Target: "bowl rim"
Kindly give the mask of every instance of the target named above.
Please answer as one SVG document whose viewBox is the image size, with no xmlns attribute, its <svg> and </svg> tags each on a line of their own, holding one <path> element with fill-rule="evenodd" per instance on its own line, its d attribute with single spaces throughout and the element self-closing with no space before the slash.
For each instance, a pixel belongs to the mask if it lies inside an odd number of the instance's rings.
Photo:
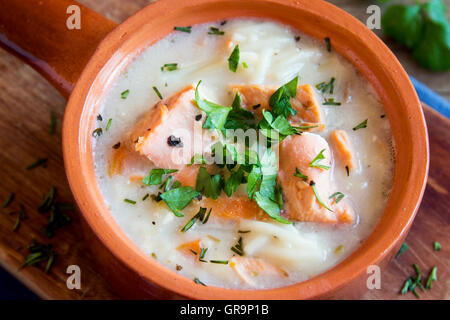
<svg viewBox="0 0 450 320">
<path fill-rule="evenodd" d="M 142 9 L 116 27 L 100 44 L 83 71 L 73 90 L 66 107 L 63 123 L 63 154 L 68 181 L 76 202 L 86 221 L 94 233 L 115 257 L 143 279 L 184 297 L 199 299 L 300 299 L 321 297 L 332 294 L 349 283 L 364 275 L 365 269 L 392 255 L 392 251 L 405 236 L 414 218 L 422 197 L 426 183 L 429 161 L 427 129 L 419 100 L 407 74 L 393 54 L 380 39 L 355 18 L 333 5 L 321 0 L 313 0 L 304 2 L 285 0 L 258 0 L 258 7 L 252 0 L 193 0 L 189 1 L 166 0 L 153 3 Z M 223 9 L 228 5 L 240 6 L 244 4 L 255 7 L 255 12 L 265 5 L 275 8 L 288 8 L 296 12 L 311 15 L 311 17 L 343 28 L 359 39 L 365 39 L 361 44 L 368 54 L 374 55 L 390 82 L 382 85 L 396 87 L 401 110 L 404 114 L 404 119 L 390 111 L 411 137 L 413 144 L 410 149 L 409 171 L 400 173 L 405 188 L 398 190 L 400 196 L 395 199 L 397 209 L 389 213 L 389 218 L 384 218 L 388 209 L 383 214 L 383 221 L 389 219 L 386 223 L 379 223 L 373 232 L 356 251 L 331 269 L 306 281 L 275 289 L 255 290 L 228 289 L 211 286 L 205 287 L 195 284 L 192 280 L 179 275 L 155 261 L 138 248 L 125 234 L 111 217 L 103 201 L 98 197 L 100 193 L 92 175 L 93 169 L 90 143 L 85 143 L 90 131 L 86 131 L 93 114 L 89 105 L 100 94 L 95 91 L 94 85 L 102 75 L 117 73 L 117 69 L 111 69 L 110 61 L 115 55 L 150 18 L 156 18 L 161 12 L 170 17 L 176 4 L 177 11 L 214 5 L 220 8 L 216 15 L 218 19 L 206 21 L 217 21 L 226 16 L 227 11 Z M 358 56 L 351 58 L 352 52 L 347 52 L 342 47 L 337 50 L 354 64 Z M 250 11 L 245 11 L 237 17 L 251 17 Z M 366 78 L 373 84 L 377 80 L 365 74 Z M 396 163 L 394 180 L 399 177 Z M 405 163 L 407 155 L 401 155 L 400 160 Z M 394 202 L 391 195 L 388 207 Z M 272 18 L 265 13 L 264 18 Z M 116 67 L 122 63 L 115 61 Z"/>
</svg>

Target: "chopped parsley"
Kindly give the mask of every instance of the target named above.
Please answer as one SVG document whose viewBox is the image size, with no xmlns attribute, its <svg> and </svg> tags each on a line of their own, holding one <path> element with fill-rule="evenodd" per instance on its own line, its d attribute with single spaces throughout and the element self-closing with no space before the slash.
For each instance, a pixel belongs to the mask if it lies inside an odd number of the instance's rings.
<svg viewBox="0 0 450 320">
<path fill-rule="evenodd" d="M 205 167 L 200 167 L 197 174 L 196 183 L 196 187 L 195 189 L 199 192 L 203 193 L 206 197 L 215 199 L 216 200 L 219 196 L 221 192 L 223 185 L 223 180 L 220 174 L 210 175 Z"/>
<path fill-rule="evenodd" d="M 107 123 L 106 128 L 105 126 L 105 131 L 108 131 L 110 129 L 112 122 L 112 118 L 110 118 Z"/>
<path fill-rule="evenodd" d="M 121 99 L 126 99 L 128 96 L 130 91 L 129 90 L 128 88 L 127 90 L 126 90 L 122 92 L 121 93 Z"/>
<path fill-rule="evenodd" d="M 166 63 L 168 64 L 165 64 L 161 67 L 161 71 L 172 71 L 177 70 L 178 63 Z"/>
<path fill-rule="evenodd" d="M 397 258 L 408 249 L 408 246 L 406 242 L 404 242 L 397 253 L 395 257 L 396 258 Z"/>
<path fill-rule="evenodd" d="M 333 212 L 333 210 L 332 210 L 323 202 L 318 193 L 316 185 L 314 181 L 311 181 L 310 183 L 310 187 L 311 185 L 313 191 L 316 198 L 319 203 L 320 204 L 325 208 L 330 211 Z"/>
<path fill-rule="evenodd" d="M 2 208 L 4 208 L 8 207 L 10 203 L 14 200 L 15 194 L 11 192 L 5 200 L 2 205 Z"/>
<path fill-rule="evenodd" d="M 331 52 L 331 41 L 329 37 L 325 37 L 324 39 L 327 51 L 330 52 Z"/>
<path fill-rule="evenodd" d="M 316 85 L 316 88 L 323 93 L 327 93 L 328 90 L 330 94 L 332 94 L 334 93 L 334 89 L 335 79 L 333 76 L 328 83 L 326 82 L 322 82 Z"/>
<path fill-rule="evenodd" d="M 438 267 L 434 266 L 431 271 L 428 277 L 426 284 L 426 288 L 428 289 L 432 289 L 432 283 L 433 281 L 437 281 L 437 268 Z"/>
<path fill-rule="evenodd" d="M 225 32 L 218 29 L 219 28 L 213 27 L 211 27 L 209 28 L 210 32 L 209 30 L 208 34 L 213 35 L 224 35 Z"/>
<path fill-rule="evenodd" d="M 20 205 L 20 210 L 18 211 L 17 212 L 17 216 L 16 221 L 14 225 L 12 230 L 15 231 L 19 228 L 21 220 L 25 218 L 25 211 L 23 205 Z M 16 212 L 12 212 L 15 213 L 16 213 Z"/>
<path fill-rule="evenodd" d="M 354 132 L 355 131 L 359 129 L 365 128 L 367 127 L 368 119 L 365 120 L 353 128 Z"/>
<path fill-rule="evenodd" d="M 433 247 L 434 251 L 440 251 L 442 248 L 441 244 L 437 241 L 436 240 L 433 244 Z"/>
<path fill-rule="evenodd" d="M 274 117 L 270 111 L 262 110 L 263 118 L 260 122 L 259 125 L 262 134 L 275 141 L 281 141 L 290 135 L 295 134 L 300 134 L 300 130 L 295 127 L 291 126 L 285 116 L 281 115 L 277 116 L 274 120 Z"/>
<path fill-rule="evenodd" d="M 342 192 L 336 192 L 334 193 L 328 198 L 331 199 L 335 198 L 335 202 L 336 204 L 340 202 L 345 196 Z"/>
<path fill-rule="evenodd" d="M 169 174 L 179 171 L 176 169 L 163 169 L 157 168 L 159 169 L 151 169 L 149 175 L 144 177 L 142 181 L 145 185 L 158 185 L 162 183 L 162 179 L 163 175 Z"/>
<path fill-rule="evenodd" d="M 291 104 L 290 99 L 295 97 L 297 93 L 298 75 L 290 81 L 282 86 L 273 93 L 269 100 L 269 104 L 272 109 L 273 113 L 278 116 L 278 115 L 282 115 L 286 118 L 290 115 L 296 115 L 297 111 L 293 108 Z"/>
<path fill-rule="evenodd" d="M 155 92 L 160 99 L 162 100 L 163 98 L 161 94 L 156 86 L 154 86 L 152 87 Z"/>
<path fill-rule="evenodd" d="M 247 70 L 248 66 L 246 62 L 242 62 L 242 65 L 245 70 L 246 68 Z"/>
<path fill-rule="evenodd" d="M 52 248 L 51 244 L 47 244 L 47 245 L 40 243 L 33 239 L 30 245 L 27 247 L 30 252 L 30 254 L 26 257 L 24 261 L 19 268 L 19 271 L 25 267 L 30 266 L 37 266 L 40 262 L 46 261 L 46 265 L 44 270 L 47 274 L 53 264 L 56 254 L 51 248 Z"/>
<path fill-rule="evenodd" d="M 150 196 L 148 192 L 142 199 L 142 201 L 144 201 Z"/>
<path fill-rule="evenodd" d="M 193 165 L 194 164 L 206 164 L 206 159 L 200 154 L 194 154 L 194 155 L 191 159 L 190 163 L 187 165 L 188 167 Z"/>
<path fill-rule="evenodd" d="M 124 202 L 134 205 L 136 204 L 136 201 L 125 198 L 124 201 Z"/>
<path fill-rule="evenodd" d="M 233 171 L 228 179 L 225 184 L 224 189 L 225 194 L 229 197 L 235 192 L 241 183 L 245 183 L 244 178 L 245 171 L 243 166 L 239 166 L 238 170 Z"/>
<path fill-rule="evenodd" d="M 232 251 L 240 256 L 243 256 L 244 254 L 243 244 L 242 241 L 242 237 L 239 237 L 239 239 L 236 245 L 232 247 L 231 246 L 231 251 Z"/>
<path fill-rule="evenodd" d="M 236 72 L 239 64 L 240 56 L 239 45 L 237 44 L 233 50 L 231 54 L 228 59 L 228 64 L 229 68 L 232 72 Z"/>
<path fill-rule="evenodd" d="M 174 30 L 188 33 L 191 33 L 192 26 L 188 26 L 184 27 L 175 26 L 174 29 Z"/>
<path fill-rule="evenodd" d="M 183 217 L 180 211 L 184 209 L 192 200 L 200 196 L 202 194 L 193 188 L 189 186 L 180 186 L 182 187 L 174 188 L 160 195 L 161 199 L 165 202 L 174 214 L 178 217 Z"/>
<path fill-rule="evenodd" d="M 181 232 L 185 232 L 187 231 L 198 221 L 202 222 L 203 224 L 207 223 L 208 220 L 212 210 L 212 207 L 209 211 L 208 214 L 206 214 L 207 210 L 207 208 L 200 207 L 198 212 L 193 216 L 181 230 Z"/>
<path fill-rule="evenodd" d="M 200 99 L 198 88 L 202 81 L 199 81 L 196 88 L 195 93 L 195 101 L 200 109 L 206 113 L 207 117 L 203 125 L 203 128 L 216 129 L 221 130 L 223 127 L 227 119 L 228 115 L 232 109 L 232 107 L 225 107 L 203 99 Z"/>
<path fill-rule="evenodd" d="M 333 99 L 335 98 L 325 98 L 325 101 L 321 104 L 326 105 L 330 105 L 337 106 L 341 105 L 341 102 L 337 102 Z"/>
<path fill-rule="evenodd" d="M 229 262 L 228 260 L 209 260 L 210 263 L 221 264 L 227 265 Z"/>
<path fill-rule="evenodd" d="M 306 181 L 304 182 L 308 181 L 308 176 L 305 175 L 301 173 L 299 169 L 296 166 L 296 170 L 294 174 L 292 174 L 296 177 L 300 178 L 304 181 Z"/>
<path fill-rule="evenodd" d="M 329 170 L 330 168 L 330 166 L 326 166 L 326 165 L 319 164 L 320 161 L 325 159 L 325 157 L 323 154 L 323 153 L 325 150 L 326 149 L 322 149 L 316 157 L 310 162 L 309 166 L 312 167 L 323 168 L 321 169 Z"/>
</svg>

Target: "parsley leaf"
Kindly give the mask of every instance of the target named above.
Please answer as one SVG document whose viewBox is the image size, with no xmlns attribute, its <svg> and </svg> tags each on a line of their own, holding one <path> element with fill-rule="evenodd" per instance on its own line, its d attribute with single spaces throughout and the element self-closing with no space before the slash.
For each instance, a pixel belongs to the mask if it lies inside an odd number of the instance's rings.
<svg viewBox="0 0 450 320">
<path fill-rule="evenodd" d="M 236 45 L 228 59 L 228 62 L 229 68 L 232 72 L 236 72 L 239 64 L 240 56 L 239 45 Z"/>
<path fill-rule="evenodd" d="M 239 186 L 243 181 L 245 172 L 243 166 L 239 166 L 238 170 L 233 171 L 228 179 L 225 184 L 224 189 L 225 194 L 229 197 L 236 191 Z"/>
<path fill-rule="evenodd" d="M 198 173 L 196 181 L 196 190 L 203 193 L 206 197 L 216 199 L 219 197 L 223 184 L 222 177 L 218 174 L 214 175 L 210 175 L 207 171 L 205 167 L 200 167 Z"/>
<path fill-rule="evenodd" d="M 172 189 L 168 191 L 161 194 L 160 196 L 163 201 L 167 204 L 174 214 L 178 217 L 183 217 L 180 211 L 184 209 L 191 201 L 201 195 L 201 193 L 197 191 L 193 188 L 189 186 L 184 186 Z"/>
<path fill-rule="evenodd" d="M 240 93 L 237 91 L 234 99 L 232 104 L 232 108 L 228 115 L 228 116 L 224 125 L 224 129 L 241 129 L 246 130 L 254 127 L 254 115 L 252 112 L 245 109 L 241 107 L 242 99 Z"/>
<path fill-rule="evenodd" d="M 297 111 L 293 108 L 290 102 L 290 99 L 296 96 L 297 92 L 298 76 L 282 86 L 273 93 L 269 100 L 269 104 L 273 111 L 276 116 L 281 115 L 286 118 L 290 115 L 296 115 Z"/>
<path fill-rule="evenodd" d="M 248 198 L 253 199 L 254 194 L 258 187 L 258 185 L 262 178 L 261 168 L 256 166 L 253 166 L 253 167 L 247 178 L 247 188 Z"/>
<path fill-rule="evenodd" d="M 254 198 L 260 208 L 264 210 L 271 218 L 281 223 L 285 224 L 289 224 L 292 223 L 282 217 L 281 216 L 280 208 L 278 203 L 274 201 L 269 198 L 264 196 L 263 196 L 259 191 L 254 193 Z"/>
<path fill-rule="evenodd" d="M 208 115 L 203 125 L 203 128 L 215 129 L 214 128 L 221 130 L 224 125 L 228 115 L 232 108 L 219 105 L 209 101 L 200 98 L 198 90 L 201 81 L 198 82 L 195 92 L 195 101 L 198 107 Z"/>
<path fill-rule="evenodd" d="M 300 178 L 304 181 L 306 181 L 304 182 L 308 181 L 308 176 L 305 175 L 301 173 L 299 169 L 296 166 L 296 170 L 294 174 L 292 174 L 296 177 Z"/>
<path fill-rule="evenodd" d="M 331 169 L 330 168 L 330 166 L 326 166 L 326 165 L 319 164 L 320 161 L 325 159 L 325 157 L 323 154 L 323 153 L 325 150 L 326 149 L 322 149 L 316 157 L 310 162 L 309 166 L 312 167 L 316 167 L 321 168 L 327 170 Z"/>
<path fill-rule="evenodd" d="M 281 141 L 288 136 L 294 134 L 299 134 L 300 130 L 296 128 L 291 126 L 287 119 L 283 115 L 279 115 L 275 120 L 270 111 L 262 110 L 263 118 L 259 124 L 260 129 L 262 134 L 273 140 L 277 141 Z M 278 137 L 272 133 L 273 129 L 278 135 Z"/>
<path fill-rule="evenodd" d="M 149 185 L 157 185 L 162 183 L 162 176 L 165 174 L 169 174 L 179 171 L 175 169 L 152 169 L 149 174 L 149 175 L 144 177 L 142 181 L 144 184 Z"/>
</svg>

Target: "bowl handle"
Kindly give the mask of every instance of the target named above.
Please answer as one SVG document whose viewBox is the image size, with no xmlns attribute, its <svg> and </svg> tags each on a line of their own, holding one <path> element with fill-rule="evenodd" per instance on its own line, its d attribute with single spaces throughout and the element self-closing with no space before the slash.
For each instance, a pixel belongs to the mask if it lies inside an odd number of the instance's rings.
<svg viewBox="0 0 450 320">
<path fill-rule="evenodd" d="M 0 0 L 0 46 L 17 56 L 36 70 L 48 80 L 63 96 L 67 98 L 86 64 L 100 42 L 117 24 L 73 0 Z M 77 24 L 77 12 L 79 12 L 80 24 Z"/>
</svg>

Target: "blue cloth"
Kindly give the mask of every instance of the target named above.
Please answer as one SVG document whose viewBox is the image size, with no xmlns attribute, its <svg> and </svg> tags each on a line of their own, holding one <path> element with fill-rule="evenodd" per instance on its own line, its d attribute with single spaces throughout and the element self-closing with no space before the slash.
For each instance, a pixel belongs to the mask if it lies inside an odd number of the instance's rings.
<svg viewBox="0 0 450 320">
<path fill-rule="evenodd" d="M 410 76 L 412 82 L 421 101 L 428 105 L 442 114 L 448 118 L 450 118 L 450 102 L 448 101 L 414 78 Z"/>
</svg>

